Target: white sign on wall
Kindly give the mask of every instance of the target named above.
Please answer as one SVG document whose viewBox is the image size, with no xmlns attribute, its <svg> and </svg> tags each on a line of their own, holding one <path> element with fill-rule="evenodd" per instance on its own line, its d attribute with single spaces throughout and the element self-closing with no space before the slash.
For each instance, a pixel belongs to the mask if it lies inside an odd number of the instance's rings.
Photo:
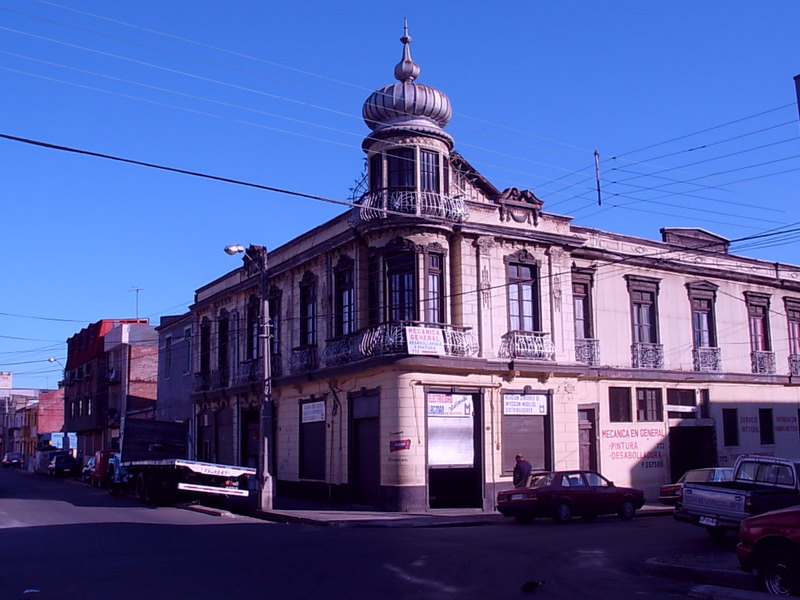
<svg viewBox="0 0 800 600">
<path fill-rule="evenodd" d="M 548 395 L 543 393 L 535 394 L 513 394 L 505 393 L 503 396 L 503 405 L 504 415 L 541 416 L 548 414 L 547 405 Z"/>
<path fill-rule="evenodd" d="M 474 439 L 473 396 L 468 394 L 429 393 L 427 397 L 428 411 L 428 465 L 436 467 L 470 467 L 474 465 Z"/>
<path fill-rule="evenodd" d="M 407 348 L 408 354 L 427 355 L 434 355 L 439 356 L 445 354 L 444 341 L 443 333 L 441 329 L 426 327 L 406 327 L 405 329 Z"/>
<path fill-rule="evenodd" d="M 313 402 L 302 404 L 302 410 L 301 419 L 302 423 L 309 423 L 323 421 L 325 420 L 325 401 L 319 401 L 317 402 Z"/>
</svg>

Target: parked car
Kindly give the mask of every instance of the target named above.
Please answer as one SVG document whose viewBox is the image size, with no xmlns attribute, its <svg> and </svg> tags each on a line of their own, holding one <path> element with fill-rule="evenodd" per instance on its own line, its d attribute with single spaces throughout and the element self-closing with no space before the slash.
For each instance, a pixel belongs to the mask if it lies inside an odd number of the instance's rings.
<svg viewBox="0 0 800 600">
<path fill-rule="evenodd" d="M 680 499 L 684 483 L 689 482 L 704 482 L 731 481 L 733 477 L 733 468 L 729 467 L 714 467 L 712 468 L 702 468 L 690 470 L 685 473 L 674 483 L 661 486 L 659 493 L 659 498 L 660 502 L 666 505 L 674 505 Z"/>
<path fill-rule="evenodd" d="M 17 467 L 23 467 L 23 457 L 21 453 L 17 452 L 6 452 L 2 459 L 2 468 Z"/>
<path fill-rule="evenodd" d="M 82 469 L 81 476 L 81 480 L 85 483 L 92 483 L 92 474 L 95 470 L 96 460 L 96 456 L 90 456 L 87 460 Z"/>
<path fill-rule="evenodd" d="M 740 541 L 737 546 L 737 555 L 742 569 L 748 572 L 756 571 L 761 583 L 769 593 L 779 595 L 800 595 L 800 505 L 769 512 L 742 520 L 739 531 Z"/>
<path fill-rule="evenodd" d="M 81 469 L 80 464 L 72 455 L 67 453 L 54 456 L 48 466 L 48 474 L 51 476 L 74 476 L 80 474 Z"/>
<path fill-rule="evenodd" d="M 93 486 L 99 488 L 107 487 L 110 476 L 109 467 L 109 463 L 110 459 L 118 454 L 115 450 L 100 450 L 95 453 L 94 457 L 94 466 L 90 474 L 90 481 Z"/>
<path fill-rule="evenodd" d="M 536 471 L 531 476 L 529 485 L 499 492 L 497 499 L 497 510 L 505 516 L 515 518 L 517 522 L 526 523 L 537 517 L 549 517 L 562 523 L 577 515 L 589 520 L 603 514 L 617 514 L 623 519 L 631 519 L 637 509 L 644 505 L 644 492 L 638 489 L 618 486 L 594 471 L 575 471 Z"/>
</svg>

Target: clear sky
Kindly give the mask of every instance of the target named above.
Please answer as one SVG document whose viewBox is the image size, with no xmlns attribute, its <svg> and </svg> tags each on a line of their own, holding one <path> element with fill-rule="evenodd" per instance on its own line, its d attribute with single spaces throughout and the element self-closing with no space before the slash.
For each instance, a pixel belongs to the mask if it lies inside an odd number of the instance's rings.
<svg viewBox="0 0 800 600">
<path fill-rule="evenodd" d="M 362 138 L 369 132 L 360 115 L 363 101 L 375 89 L 394 82 L 393 67 L 400 60 L 403 18 L 408 17 L 412 56 L 421 67 L 419 81 L 444 91 L 452 101 L 454 116 L 448 128 L 459 152 L 498 188 L 533 189 L 547 212 L 571 215 L 575 223 L 657 240 L 662 226 L 701 227 L 733 241 L 731 252 L 772 261 L 800 264 L 800 129 L 793 77 L 800 72 L 800 3 L 796 0 L 752 1 L 491 2 L 466 0 L 418 2 L 218 0 L 0 0 L 0 134 L 346 201 L 363 170 Z M 161 316 L 186 312 L 195 290 L 241 264 L 221 251 L 229 243 L 277 246 L 344 211 L 343 206 L 0 139 L 2 251 L 0 255 L 0 371 L 13 371 L 15 387 L 55 387 L 62 372 L 48 357 L 66 362 L 66 338 L 101 318 L 149 317 L 155 325 Z M 600 155 L 602 205 L 597 206 L 593 151 Z M 787 230 L 785 235 L 755 236 Z"/>
</svg>

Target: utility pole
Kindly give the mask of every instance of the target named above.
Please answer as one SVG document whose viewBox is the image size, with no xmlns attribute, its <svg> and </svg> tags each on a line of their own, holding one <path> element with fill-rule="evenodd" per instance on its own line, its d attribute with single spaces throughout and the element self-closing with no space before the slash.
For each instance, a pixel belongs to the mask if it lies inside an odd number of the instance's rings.
<svg viewBox="0 0 800 600">
<path fill-rule="evenodd" d="M 267 254 L 266 249 L 262 248 L 258 260 L 259 282 L 259 292 L 261 299 L 260 331 L 262 358 L 264 367 L 260 425 L 261 431 L 262 453 L 262 477 L 260 489 L 260 510 L 272 510 L 274 493 L 273 456 L 273 407 L 271 395 L 271 365 L 269 295 L 267 275 Z"/>
<path fill-rule="evenodd" d="M 800 113 L 800 74 L 799 74 L 794 77 L 798 108 L 799 115 Z"/>
</svg>

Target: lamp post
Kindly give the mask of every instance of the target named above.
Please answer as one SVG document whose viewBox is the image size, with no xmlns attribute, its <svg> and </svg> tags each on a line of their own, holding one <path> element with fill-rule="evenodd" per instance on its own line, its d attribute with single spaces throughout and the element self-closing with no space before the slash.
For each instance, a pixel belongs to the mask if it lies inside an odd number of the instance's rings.
<svg viewBox="0 0 800 600">
<path fill-rule="evenodd" d="M 261 450 L 259 454 L 259 509 L 264 510 L 271 510 L 273 506 L 274 492 L 273 463 L 273 408 L 271 396 L 271 364 L 268 286 L 266 267 L 267 256 L 265 249 L 251 246 L 247 249 L 240 245 L 228 245 L 223 250 L 229 255 L 243 254 L 257 269 L 259 277 L 259 285 L 258 290 L 260 303 L 259 330 L 260 351 L 263 363 L 263 380 L 259 427 Z"/>
</svg>

